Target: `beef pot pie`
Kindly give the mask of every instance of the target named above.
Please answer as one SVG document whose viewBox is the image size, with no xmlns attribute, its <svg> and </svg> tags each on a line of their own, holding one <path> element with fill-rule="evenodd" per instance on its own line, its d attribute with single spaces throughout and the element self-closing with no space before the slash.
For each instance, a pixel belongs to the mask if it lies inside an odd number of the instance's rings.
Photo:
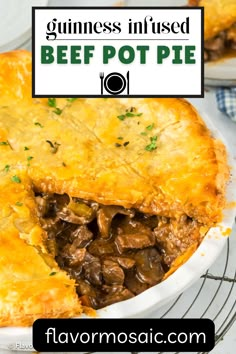
<svg viewBox="0 0 236 354">
<path fill-rule="evenodd" d="M 165 279 L 194 252 L 209 229 L 220 221 L 225 203 L 225 187 L 229 176 L 225 148 L 221 142 L 213 138 L 196 110 L 184 99 L 127 98 L 91 99 L 31 99 L 31 54 L 25 51 L 15 51 L 0 55 L 0 236 L 0 326 L 29 325 L 38 317 L 75 317 L 90 309 L 96 309 L 133 297 Z"/>
<path fill-rule="evenodd" d="M 200 6 L 204 7 L 204 13 L 205 17 L 204 22 L 204 57 L 205 61 L 212 61 L 220 58 L 227 53 L 236 56 L 236 0 L 189 0 L 189 5 L 194 6 Z"/>
</svg>

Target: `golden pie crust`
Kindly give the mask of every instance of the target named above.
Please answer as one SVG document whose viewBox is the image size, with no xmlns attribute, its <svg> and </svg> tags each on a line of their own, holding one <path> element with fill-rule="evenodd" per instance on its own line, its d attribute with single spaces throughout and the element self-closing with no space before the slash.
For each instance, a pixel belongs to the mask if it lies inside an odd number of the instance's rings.
<svg viewBox="0 0 236 354">
<path fill-rule="evenodd" d="M 219 140 L 214 139 L 197 112 L 188 102 L 182 99 L 129 98 L 93 99 L 78 99 L 73 102 L 63 99 L 57 99 L 57 105 L 63 112 L 59 115 L 55 114 L 54 108 L 49 106 L 47 99 L 31 99 L 31 54 L 25 51 L 14 51 L 0 55 L 0 142 L 8 142 L 0 145 L 0 280 L 0 326 L 29 325 L 38 317 L 67 317 L 78 316 L 83 310 L 75 290 L 75 281 L 70 279 L 64 271 L 60 270 L 45 246 L 46 234 L 42 229 L 37 215 L 34 190 L 49 193 L 66 193 L 71 196 L 95 201 L 107 205 L 115 204 L 128 208 L 135 208 L 143 212 L 177 218 L 184 214 L 197 220 L 208 228 L 221 220 L 225 199 L 225 186 L 229 176 L 225 148 Z M 150 125 L 154 125 L 150 135 L 157 136 L 157 149 L 148 152 L 145 148 L 150 142 L 150 136 L 140 134 Z M 117 117 L 123 114 L 133 106 L 138 115 L 121 120 Z M 57 152 L 53 154 L 48 140 L 60 144 Z M 130 144 L 117 148 L 120 135 Z M 190 253 L 196 249 L 195 245 Z"/>
<path fill-rule="evenodd" d="M 207 40 L 214 37 L 220 32 L 225 30 L 231 27 L 236 21 L 236 0 L 189 0 L 189 5 L 204 7 L 204 39 Z"/>
</svg>

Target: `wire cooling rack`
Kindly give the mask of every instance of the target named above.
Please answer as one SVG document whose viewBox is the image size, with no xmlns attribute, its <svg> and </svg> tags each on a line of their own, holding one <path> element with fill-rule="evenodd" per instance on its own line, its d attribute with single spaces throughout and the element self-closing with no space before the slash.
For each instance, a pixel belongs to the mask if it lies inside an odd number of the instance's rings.
<svg viewBox="0 0 236 354">
<path fill-rule="evenodd" d="M 232 234 L 228 239 L 225 247 L 219 258 L 216 262 L 199 280 L 194 286 L 180 295 L 169 304 L 155 312 L 149 317 L 160 318 L 209 318 L 213 320 L 215 324 L 215 346 L 220 342 L 236 320 L 236 236 L 236 227 L 234 227 Z M 232 353 L 235 353 L 235 348 L 232 348 Z M 157 354 L 164 354 L 165 352 L 158 352 Z M 202 352 L 194 354 L 206 354 Z"/>
</svg>

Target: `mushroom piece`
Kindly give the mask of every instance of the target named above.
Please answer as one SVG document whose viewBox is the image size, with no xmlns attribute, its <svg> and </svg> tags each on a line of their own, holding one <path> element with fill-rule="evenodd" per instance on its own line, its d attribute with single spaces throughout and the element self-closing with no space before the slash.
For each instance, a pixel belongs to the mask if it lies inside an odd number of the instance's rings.
<svg viewBox="0 0 236 354">
<path fill-rule="evenodd" d="M 90 215 L 84 215 L 78 216 L 80 215 L 75 214 L 75 212 L 68 207 L 64 207 L 61 211 L 57 213 L 57 214 L 60 219 L 69 223 L 83 225 L 90 223 L 95 217 L 95 213 L 91 210 L 92 211 Z"/>
<path fill-rule="evenodd" d="M 118 206 L 103 206 L 98 210 L 97 215 L 97 221 L 100 233 L 102 238 L 108 238 L 110 237 L 110 233 L 109 233 L 112 221 L 112 219 L 116 216 L 114 215 L 121 214 L 126 215 L 132 218 L 134 217 L 135 213 L 133 210 L 127 209 L 122 208 L 124 207 Z"/>
<path fill-rule="evenodd" d="M 160 282 L 162 279 L 164 275 L 164 271 L 162 267 L 161 261 L 161 257 L 157 250 L 154 248 L 146 248 L 148 249 L 141 250 L 137 252 L 135 256 L 137 277 L 139 278 L 141 282 L 146 283 L 150 286 L 152 286 Z"/>
</svg>

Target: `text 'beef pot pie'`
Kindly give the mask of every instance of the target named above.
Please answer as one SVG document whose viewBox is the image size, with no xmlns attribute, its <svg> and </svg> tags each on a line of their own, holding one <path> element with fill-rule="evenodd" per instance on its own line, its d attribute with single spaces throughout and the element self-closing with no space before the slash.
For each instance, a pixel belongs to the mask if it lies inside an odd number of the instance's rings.
<svg viewBox="0 0 236 354">
<path fill-rule="evenodd" d="M 191 6 L 199 6 L 204 7 L 204 57 L 205 61 L 212 61 L 221 58 L 226 54 L 232 55 L 236 57 L 236 0 L 189 0 L 188 3 Z"/>
<path fill-rule="evenodd" d="M 0 55 L 0 226 L 0 326 L 29 325 L 38 317 L 75 317 L 91 308 L 96 309 L 133 297 L 163 280 L 185 261 L 195 251 L 208 229 L 220 221 L 225 201 L 225 185 L 229 176 L 224 145 L 219 140 L 214 139 L 194 108 L 183 99 L 134 99 L 130 98 L 92 99 L 31 99 L 31 54 L 24 51 L 16 51 Z"/>
</svg>

